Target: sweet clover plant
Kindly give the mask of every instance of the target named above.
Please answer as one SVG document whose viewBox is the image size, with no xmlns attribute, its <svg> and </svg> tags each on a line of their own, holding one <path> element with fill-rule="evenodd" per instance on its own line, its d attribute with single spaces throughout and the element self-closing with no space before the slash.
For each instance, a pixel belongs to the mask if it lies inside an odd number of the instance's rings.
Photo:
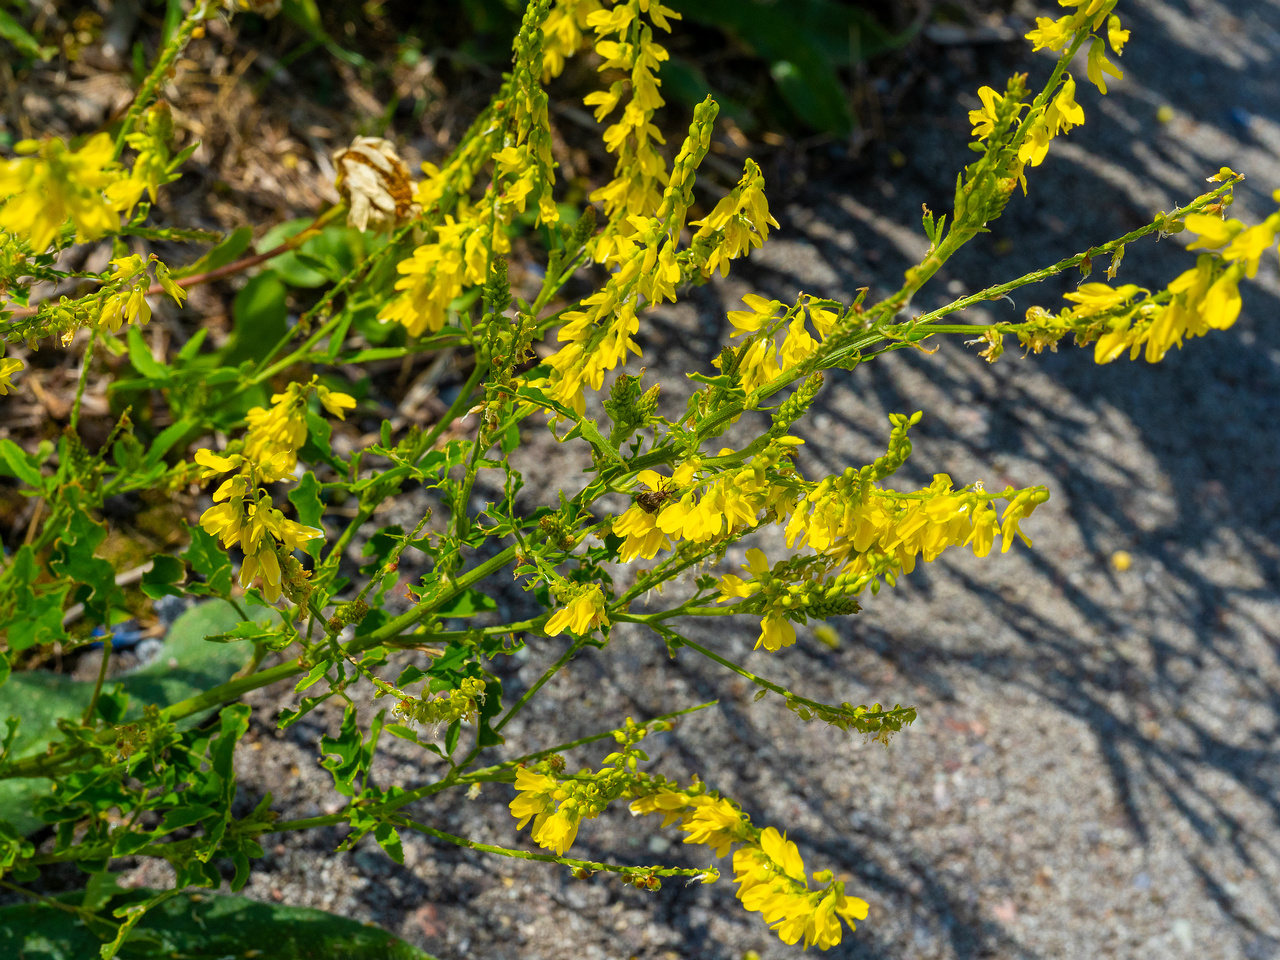
<svg viewBox="0 0 1280 960">
<path fill-rule="evenodd" d="M 80 386 L 64 432 L 35 449 L 0 439 L 0 472 L 42 508 L 0 567 L 0 683 L 56 644 L 64 653 L 103 638 L 102 670 L 83 714 L 62 718 L 42 748 L 22 753 L 12 720 L 0 754 L 0 780 L 32 782 L 37 833 L 0 821 L 0 882 L 21 889 L 50 864 L 72 863 L 97 876 L 114 857 L 163 858 L 176 870 L 176 886 L 104 911 L 81 905 L 109 958 L 138 938 L 144 916 L 188 886 L 245 885 L 264 834 L 342 826 L 346 849 L 370 834 L 398 861 L 404 832 L 655 889 L 665 877 L 718 881 L 714 859 L 728 856 L 742 907 L 759 913 L 784 942 L 830 948 L 868 914 L 868 904 L 821 865 L 805 864 L 782 824 L 757 824 L 713 783 L 673 781 L 647 762 L 643 741 L 675 717 L 632 719 L 601 711 L 601 734 L 563 744 L 550 726 L 538 753 L 506 757 L 502 730 L 587 645 L 606 646 L 616 623 L 640 624 L 668 648 L 695 651 L 784 701 L 799 722 L 820 722 L 885 743 L 917 717 L 913 707 L 819 702 L 756 673 L 685 634 L 689 619 L 749 615 L 758 623 L 757 646 L 785 658 L 801 624 L 853 614 L 881 588 L 949 549 L 1010 550 L 1048 489 L 998 489 L 940 474 L 921 490 L 894 486 L 920 412 L 891 416 L 882 457 L 829 476 L 805 475 L 791 429 L 823 390 L 824 376 L 948 334 L 969 339 L 994 363 L 1010 339 L 1035 354 L 1071 335 L 1103 364 L 1125 355 L 1155 363 L 1185 340 L 1232 326 L 1242 307 L 1238 287 L 1275 248 L 1280 212 L 1253 226 L 1225 217 L 1238 174 L 1212 170 L 1207 193 L 1132 232 L 928 312 L 912 311 L 912 300 L 942 266 L 1024 193 L 1056 139 L 1085 121 L 1076 85 L 1106 88 L 1128 36 L 1109 0 L 1060 0 L 1063 16 L 1039 19 L 1028 40 L 1058 60 L 1038 90 L 1017 74 L 971 113 L 973 161 L 959 172 L 949 212 L 922 216 L 929 251 L 888 297 L 844 302 L 804 294 L 789 304 L 753 294 L 727 316 L 733 332 L 709 368 L 686 371 L 695 388 L 679 410 L 628 360 L 644 358 L 646 311 L 731 270 L 777 228 L 756 162 L 710 209 L 696 207 L 693 187 L 711 142 L 718 106 L 708 98 L 679 137 L 657 127 L 665 38 L 680 18 L 656 0 L 531 0 L 501 87 L 446 161 L 411 172 L 388 140 L 362 136 L 334 158 L 340 201 L 265 253 L 246 256 L 249 230 L 223 236 L 150 222 L 152 205 L 195 148 L 176 153 L 163 82 L 181 50 L 210 20 L 270 2 L 194 0 L 118 125 L 78 141 L 23 140 L 0 166 L 0 328 L 12 354 L 63 347 L 82 355 Z M 145 595 L 220 599 L 238 611 L 233 626 L 212 638 L 244 648 L 238 674 L 177 702 L 135 710 L 105 676 L 124 596 L 113 566 L 97 554 L 110 526 L 102 504 L 121 493 L 211 492 L 212 501 L 174 552 L 155 552 L 140 579 Z M 278 713 L 286 727 L 328 701 L 345 706 L 339 731 L 315 746 L 344 804 L 333 814 L 281 821 L 268 798 L 240 816 L 233 756 L 250 722 L 242 694 L 288 679 L 298 695 Z M 170 355 L 156 356 L 141 336 L 157 296 L 181 305 L 192 287 L 287 254 L 319 297 L 292 325 L 268 310 L 216 350 L 199 333 Z M 347 456 L 330 444 L 333 425 L 358 407 L 333 371 L 450 349 L 471 358 L 470 376 L 429 429 L 392 423 Z M 615 168 L 582 209 L 568 207 L 556 174 L 546 84 L 575 56 L 592 57 L 601 85 L 587 96 Z M 581 823 L 622 807 L 706 851 L 703 867 L 590 862 L 572 855 Z M 489 782 L 512 786 L 510 836 L 500 845 L 477 843 L 406 815 L 409 804 Z M 86 384 L 102 354 L 127 355 L 135 374 L 112 389 L 161 398 L 167 425 L 142 432 L 136 406 L 121 404 L 106 440 L 89 443 L 79 430 Z M 590 453 L 590 470 L 550 504 L 523 505 L 517 450 L 535 428 Z M 964 308 L 1108 258 L 1106 282 L 1082 282 L 1058 311 L 1033 306 L 1021 320 L 983 324 L 947 322 Z M 1164 289 L 1112 284 L 1127 244 L 1187 230 L 1195 263 L 1176 263 Z M 369 771 L 386 736 L 445 759 L 439 776 L 412 789 L 379 787 Z M 524 647 L 566 646 L 562 656 L 516 700 L 488 667 Z M 540 287 L 529 299 L 513 296 L 507 261 L 517 223 L 537 226 Z M 442 509 L 410 530 L 374 529 L 378 509 L 411 487 L 432 491 Z M 87 275 L 63 268 L 62 250 L 103 241 L 114 244 L 108 269 Z M 504 623 L 490 595 L 514 577 L 537 615 Z M 129 239 L 196 244 L 186 264 L 136 252 Z M 560 753 L 599 740 L 613 747 L 594 767 L 569 772 Z M 310 244 L 337 229 L 360 241 L 346 258 Z M 406 583 L 398 563 L 408 548 L 429 558 L 428 573 Z M 0 358 L 0 394 L 22 382 L 24 359 Z M 750 537 L 777 526 L 787 549 L 768 556 Z M 356 331 L 402 329 L 402 346 L 374 346 Z M 37 282 L 63 283 L 77 294 L 28 302 Z M 385 705 L 370 717 L 350 694 L 363 684 Z M 354 541 L 374 558 L 358 571 L 342 563 Z M 744 540 L 746 565 L 729 572 L 725 553 Z M 241 296 L 278 295 L 256 276 Z M 503 494 L 478 506 L 476 481 Z M 426 650 L 429 668 L 402 661 Z"/>
</svg>

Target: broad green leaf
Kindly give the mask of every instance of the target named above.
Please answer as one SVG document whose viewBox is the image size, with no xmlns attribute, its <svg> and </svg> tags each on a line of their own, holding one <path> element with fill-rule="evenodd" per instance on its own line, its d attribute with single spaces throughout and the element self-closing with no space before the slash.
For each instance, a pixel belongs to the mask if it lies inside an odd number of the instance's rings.
<svg viewBox="0 0 1280 960">
<path fill-rule="evenodd" d="M 286 333 L 287 306 L 285 285 L 275 271 L 266 271 L 250 279 L 237 294 L 233 302 L 234 333 L 224 352 L 223 364 L 234 365 L 244 361 L 261 359 Z"/>
<path fill-rule="evenodd" d="M 319 910 L 262 903 L 238 896 L 202 893 L 176 894 L 145 912 L 117 955 L 124 960 L 216 960 L 257 956 L 265 960 L 433 960 L 430 956 L 375 927 Z M 88 960 L 98 955 L 100 941 L 83 922 L 72 919 L 69 913 L 38 902 L 0 908 L 0 956 L 36 960 Z M 104 904 L 104 915 L 140 907 L 158 894 L 146 889 L 115 894 Z M 85 893 L 64 894 L 58 899 L 78 907 Z"/>
</svg>

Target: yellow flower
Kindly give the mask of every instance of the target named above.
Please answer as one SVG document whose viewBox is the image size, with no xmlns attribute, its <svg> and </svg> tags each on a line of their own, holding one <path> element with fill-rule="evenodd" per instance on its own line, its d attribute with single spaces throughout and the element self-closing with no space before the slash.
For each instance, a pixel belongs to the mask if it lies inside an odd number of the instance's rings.
<svg viewBox="0 0 1280 960">
<path fill-rule="evenodd" d="M 1081 285 L 1076 291 L 1063 295 L 1067 299 L 1080 305 L 1073 310 L 1074 316 L 1085 317 L 1109 310 L 1126 302 L 1141 290 L 1137 285 L 1129 284 L 1114 289 L 1104 283 L 1095 282 Z"/>
<path fill-rule="evenodd" d="M 567 630 L 577 636 L 584 636 L 597 626 L 608 624 L 603 595 L 599 585 L 591 584 L 551 617 L 545 625 L 544 630 L 548 636 L 555 636 Z"/>
<path fill-rule="evenodd" d="M 317 395 L 320 402 L 330 414 L 337 417 L 341 420 L 345 419 L 345 411 L 356 407 L 356 402 L 354 398 L 347 394 L 329 389 L 323 385 L 317 385 Z"/>
<path fill-rule="evenodd" d="M 1243 261 L 1246 265 L 1246 276 L 1252 278 L 1256 276 L 1261 256 L 1275 242 L 1277 233 L 1280 228 L 1280 214 L 1275 214 L 1263 222 L 1247 229 L 1237 235 L 1231 243 L 1223 252 L 1223 257 L 1229 261 Z"/>
<path fill-rule="evenodd" d="M 989 86 L 983 86 L 977 91 L 983 106 L 979 109 L 969 111 L 969 122 L 974 125 L 972 135 L 981 140 L 988 138 L 994 131 L 998 116 L 999 105 L 1003 102 L 1004 97 Z"/>
<path fill-rule="evenodd" d="M 109 134 L 101 133 L 91 138 L 78 150 L 70 152 L 62 139 L 50 139 L 42 142 L 22 141 L 14 147 L 18 153 L 27 155 L 8 161 L 0 161 L 0 198 L 9 198 L 0 209 L 0 228 L 27 240 L 33 251 L 43 254 L 69 217 L 74 223 L 78 242 L 93 240 L 120 228 L 119 215 L 103 196 L 102 191 L 124 176 L 113 157 L 113 144 Z"/>
<path fill-rule="evenodd" d="M 795 643 L 796 637 L 794 626 L 787 619 L 774 615 L 770 615 L 763 618 L 761 622 L 761 632 L 756 643 L 756 649 L 762 646 L 767 650 L 774 652 Z"/>
<path fill-rule="evenodd" d="M 15 358 L 0 358 L 0 396 L 7 395 L 14 386 L 12 377 L 24 368 L 23 362 Z"/>
<path fill-rule="evenodd" d="M 1045 17 L 1036 17 L 1037 28 L 1026 34 L 1026 38 L 1033 43 L 1033 52 L 1046 48 L 1056 52 L 1066 45 L 1074 34 L 1074 28 L 1073 17 L 1068 16 L 1055 20 Z"/>
<path fill-rule="evenodd" d="M 701 844 L 712 847 L 717 857 L 725 857 L 733 844 L 749 839 L 749 833 L 740 811 L 727 800 L 705 796 L 688 798 L 686 809 L 691 811 L 684 816 L 680 829 L 687 833 L 684 843 Z"/>
<path fill-rule="evenodd" d="M 1108 42 L 1117 56 L 1121 55 L 1125 44 L 1129 39 L 1130 31 L 1122 28 L 1121 22 L 1118 16 L 1113 15 L 1108 18 Z"/>
<path fill-rule="evenodd" d="M 522 829 L 532 817 L 544 817 L 555 809 L 555 803 L 551 795 L 558 787 L 557 782 L 551 777 L 520 766 L 516 773 L 515 787 L 518 792 L 516 797 L 509 805 L 512 815 L 518 819 L 517 829 Z"/>
<path fill-rule="evenodd" d="M 1188 215 L 1184 221 L 1187 230 L 1200 236 L 1187 246 L 1187 250 L 1217 249 L 1231 242 L 1245 227 L 1244 223 L 1236 219 L 1225 220 L 1219 216 L 1200 213 Z"/>
<path fill-rule="evenodd" d="M 774 317 L 781 306 L 780 300 L 768 300 L 755 294 L 747 294 L 742 299 L 750 309 L 746 310 L 731 311 L 726 315 L 735 330 L 730 337 L 754 333 L 765 323 Z"/>
<path fill-rule="evenodd" d="M 1201 317 L 1208 326 L 1214 329 L 1226 329 L 1233 325 L 1241 310 L 1242 303 L 1238 288 L 1238 284 L 1245 271 L 1244 264 L 1236 263 L 1229 267 L 1209 288 L 1205 294 L 1200 306 Z"/>
<path fill-rule="evenodd" d="M 1104 95 L 1108 92 L 1104 75 L 1108 74 L 1118 79 L 1123 79 L 1123 72 L 1106 58 L 1103 40 L 1096 37 L 1092 40 L 1087 60 L 1087 77 L 1099 90 Z"/>
</svg>

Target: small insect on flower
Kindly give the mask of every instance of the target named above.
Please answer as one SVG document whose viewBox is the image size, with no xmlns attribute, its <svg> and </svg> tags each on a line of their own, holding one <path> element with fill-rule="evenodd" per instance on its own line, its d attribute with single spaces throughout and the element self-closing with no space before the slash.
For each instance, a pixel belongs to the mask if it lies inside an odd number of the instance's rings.
<svg viewBox="0 0 1280 960">
<path fill-rule="evenodd" d="M 654 490 L 641 492 L 635 496 L 633 502 L 648 514 L 655 514 L 667 502 L 675 497 L 676 493 L 674 486 L 665 484 Z"/>
</svg>

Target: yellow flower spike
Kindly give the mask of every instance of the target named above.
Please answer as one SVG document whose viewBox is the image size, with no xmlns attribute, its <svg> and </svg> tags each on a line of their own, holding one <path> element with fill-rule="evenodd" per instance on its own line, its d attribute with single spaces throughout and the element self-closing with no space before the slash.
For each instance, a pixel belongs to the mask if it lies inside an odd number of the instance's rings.
<svg viewBox="0 0 1280 960">
<path fill-rule="evenodd" d="M 114 143 L 108 134 L 100 133 L 89 139 L 79 150 L 71 151 L 60 138 L 41 142 L 23 141 L 20 153 L 35 154 L 0 162 L 0 198 L 9 198 L 0 208 L 0 228 L 25 239 L 36 253 L 44 253 L 68 218 L 75 225 L 77 242 L 88 242 L 120 228 L 119 215 L 102 195 L 102 191 L 125 175 L 113 158 Z"/>
<path fill-rule="evenodd" d="M 1106 83 L 1105 75 L 1110 75 L 1118 79 L 1123 79 L 1123 72 L 1108 60 L 1105 54 L 1103 39 L 1095 37 L 1091 43 L 1087 61 L 1087 77 L 1099 90 L 1104 95 L 1108 92 Z"/>
<path fill-rule="evenodd" d="M 15 358 L 0 358 L 0 396 L 7 395 L 14 387 L 12 377 L 23 369 L 25 365 L 22 361 Z"/>
</svg>

